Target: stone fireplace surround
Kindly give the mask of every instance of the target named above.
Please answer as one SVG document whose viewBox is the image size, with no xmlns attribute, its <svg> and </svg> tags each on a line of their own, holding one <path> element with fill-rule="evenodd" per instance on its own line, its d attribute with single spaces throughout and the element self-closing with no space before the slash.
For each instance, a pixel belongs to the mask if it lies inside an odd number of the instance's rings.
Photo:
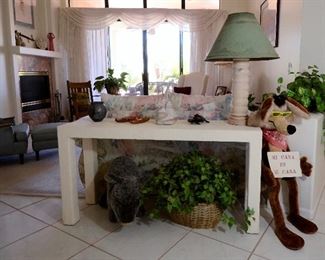
<svg viewBox="0 0 325 260">
<path fill-rule="evenodd" d="M 28 56 L 22 55 L 20 61 L 19 68 L 19 72 L 44 72 L 44 71 L 48 72 L 49 77 L 50 91 L 51 107 L 49 108 L 40 109 L 27 112 L 22 112 L 22 122 L 28 123 L 32 127 L 39 124 L 43 123 L 54 122 L 55 106 L 55 93 L 53 81 L 53 71 L 51 62 L 50 58 L 34 56 Z"/>
</svg>

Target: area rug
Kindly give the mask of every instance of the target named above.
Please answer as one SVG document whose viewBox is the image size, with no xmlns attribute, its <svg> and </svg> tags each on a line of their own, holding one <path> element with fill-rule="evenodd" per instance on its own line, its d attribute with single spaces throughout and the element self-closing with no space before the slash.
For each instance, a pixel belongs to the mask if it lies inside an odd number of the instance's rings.
<svg viewBox="0 0 325 260">
<path fill-rule="evenodd" d="M 57 197 L 61 197 L 60 181 L 59 166 L 58 149 L 52 149 L 50 150 L 45 150 L 40 152 L 40 160 L 36 161 L 34 152 L 31 152 L 25 155 L 25 163 L 20 165 L 18 156 L 12 156 L 0 157 L 0 193 L 3 194 L 36 196 Z M 84 197 L 84 188 L 79 178 L 77 179 L 78 191 L 79 197 Z"/>
</svg>

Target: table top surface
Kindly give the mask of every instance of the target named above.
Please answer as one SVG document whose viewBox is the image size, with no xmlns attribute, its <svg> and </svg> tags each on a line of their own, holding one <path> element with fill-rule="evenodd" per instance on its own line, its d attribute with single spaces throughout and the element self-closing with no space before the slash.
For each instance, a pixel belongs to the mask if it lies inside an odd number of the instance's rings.
<svg viewBox="0 0 325 260">
<path fill-rule="evenodd" d="M 232 125 L 223 120 L 213 121 L 199 125 L 189 123 L 185 120 L 178 120 L 174 125 L 159 125 L 155 123 L 155 120 L 150 120 L 147 122 L 139 124 L 123 123 L 117 123 L 113 118 L 106 118 L 100 122 L 94 122 L 87 116 L 76 121 L 58 126 L 59 139 L 61 135 L 72 138 L 87 138 L 110 139 L 128 139 L 151 140 L 172 140 L 205 141 L 221 141 L 250 142 L 254 142 L 262 139 L 262 133 L 261 129 L 257 127 L 239 126 Z"/>
</svg>

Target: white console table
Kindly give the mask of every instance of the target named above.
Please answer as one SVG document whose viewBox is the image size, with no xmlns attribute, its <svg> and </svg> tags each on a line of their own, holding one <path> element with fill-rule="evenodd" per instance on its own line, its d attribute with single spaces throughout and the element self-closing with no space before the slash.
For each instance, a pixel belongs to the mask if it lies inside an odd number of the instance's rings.
<svg viewBox="0 0 325 260">
<path fill-rule="evenodd" d="M 226 121 L 212 121 L 208 124 L 196 125 L 192 125 L 185 121 L 179 121 L 173 125 L 158 125 L 152 120 L 142 124 L 117 123 L 112 119 L 105 119 L 100 122 L 93 122 L 88 116 L 71 123 L 64 124 L 58 127 L 59 158 L 61 183 L 63 224 L 68 225 L 75 225 L 80 219 L 79 212 L 77 186 L 78 171 L 77 170 L 77 162 L 75 152 L 75 138 L 81 138 L 84 155 L 85 182 L 86 190 L 86 202 L 89 204 L 95 204 L 94 178 L 98 168 L 97 155 L 97 143 L 96 139 L 124 139 L 149 140 L 201 141 L 230 142 L 236 142 L 247 143 L 246 154 L 246 185 L 245 206 L 254 209 L 255 213 L 254 215 L 255 219 L 249 228 L 248 233 L 259 233 L 259 227 L 261 166 L 262 134 L 260 128 L 228 125 Z"/>
</svg>

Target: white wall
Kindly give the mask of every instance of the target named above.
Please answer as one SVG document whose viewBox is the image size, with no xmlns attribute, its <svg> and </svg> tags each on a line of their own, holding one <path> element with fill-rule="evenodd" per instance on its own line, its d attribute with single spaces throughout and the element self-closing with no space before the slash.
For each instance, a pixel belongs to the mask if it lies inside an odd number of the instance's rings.
<svg viewBox="0 0 325 260">
<path fill-rule="evenodd" d="M 307 70 L 308 65 L 317 65 L 322 73 L 325 73 L 325 36 L 324 32 L 325 20 L 325 0 L 305 0 L 303 3 L 302 37 L 301 42 L 301 50 L 300 61 L 301 59 L 300 70 Z"/>
<path fill-rule="evenodd" d="M 54 59 L 52 65 L 55 76 L 54 80 L 55 88 L 61 95 L 61 110 L 62 108 L 61 114 L 67 119 L 69 115 L 69 109 L 67 96 L 66 76 L 65 67 L 63 63 L 62 59 Z M 58 51 L 60 47 L 59 38 L 59 8 L 67 6 L 66 0 L 52 0 L 48 2 L 47 10 L 49 19 L 49 27 L 51 31 L 53 31 L 56 36 L 55 47 Z"/>
<path fill-rule="evenodd" d="M 297 72 L 300 68 L 301 33 L 302 26 L 302 22 L 303 0 L 282 0 L 280 8 L 279 42 L 279 47 L 275 48 L 276 51 L 280 57 L 280 59 L 268 61 L 251 62 L 251 91 L 259 100 L 263 93 L 276 92 L 277 80 L 280 76 L 284 78 L 285 83 L 289 82 L 293 77 L 288 75 L 289 62 L 292 66 L 292 70 Z M 248 10 L 254 13 L 259 22 L 259 8 L 263 0 L 249 0 Z"/>
<path fill-rule="evenodd" d="M 28 36 L 33 35 L 34 39 L 43 38 L 47 44 L 47 32 L 53 32 L 56 36 L 55 43 L 55 47 L 59 47 L 58 40 L 58 30 L 59 8 L 66 5 L 65 0 L 50 0 L 52 1 L 38 0 L 35 1 L 36 5 L 34 8 L 34 22 L 35 28 L 31 28 L 14 24 L 13 7 L 13 0 L 0 0 L 0 81 L 0 117 L 16 116 L 17 123 L 21 118 L 21 111 L 17 111 L 17 102 L 16 97 L 20 96 L 16 94 L 17 88 L 17 76 L 15 72 L 18 68 L 14 68 L 15 64 L 12 48 L 15 44 L 14 35 L 14 29 Z M 66 90 L 66 85 L 62 83 L 62 77 L 60 77 L 60 69 L 63 67 L 57 59 L 56 61 L 52 61 L 52 67 L 55 72 L 55 76 L 53 82 L 55 85 L 55 89 L 59 89 L 61 92 Z M 28 47 L 33 47 L 34 43 L 25 39 L 23 39 L 27 46 Z"/>
<path fill-rule="evenodd" d="M 249 1 L 252 1 L 250 0 L 220 0 L 220 4 L 219 8 L 222 10 L 226 10 L 230 13 L 241 12 L 247 12 L 248 8 Z"/>
<path fill-rule="evenodd" d="M 10 26 L 8 22 L 9 18 L 8 10 L 9 6 L 8 7 L 9 2 L 5 1 L 0 1 L 0 76 L 0 117 L 4 117 L 15 116 L 15 106 L 16 108 L 14 86 L 12 83 L 12 64 L 13 66 L 12 58 L 10 54 L 11 41 L 10 32 Z"/>
</svg>

